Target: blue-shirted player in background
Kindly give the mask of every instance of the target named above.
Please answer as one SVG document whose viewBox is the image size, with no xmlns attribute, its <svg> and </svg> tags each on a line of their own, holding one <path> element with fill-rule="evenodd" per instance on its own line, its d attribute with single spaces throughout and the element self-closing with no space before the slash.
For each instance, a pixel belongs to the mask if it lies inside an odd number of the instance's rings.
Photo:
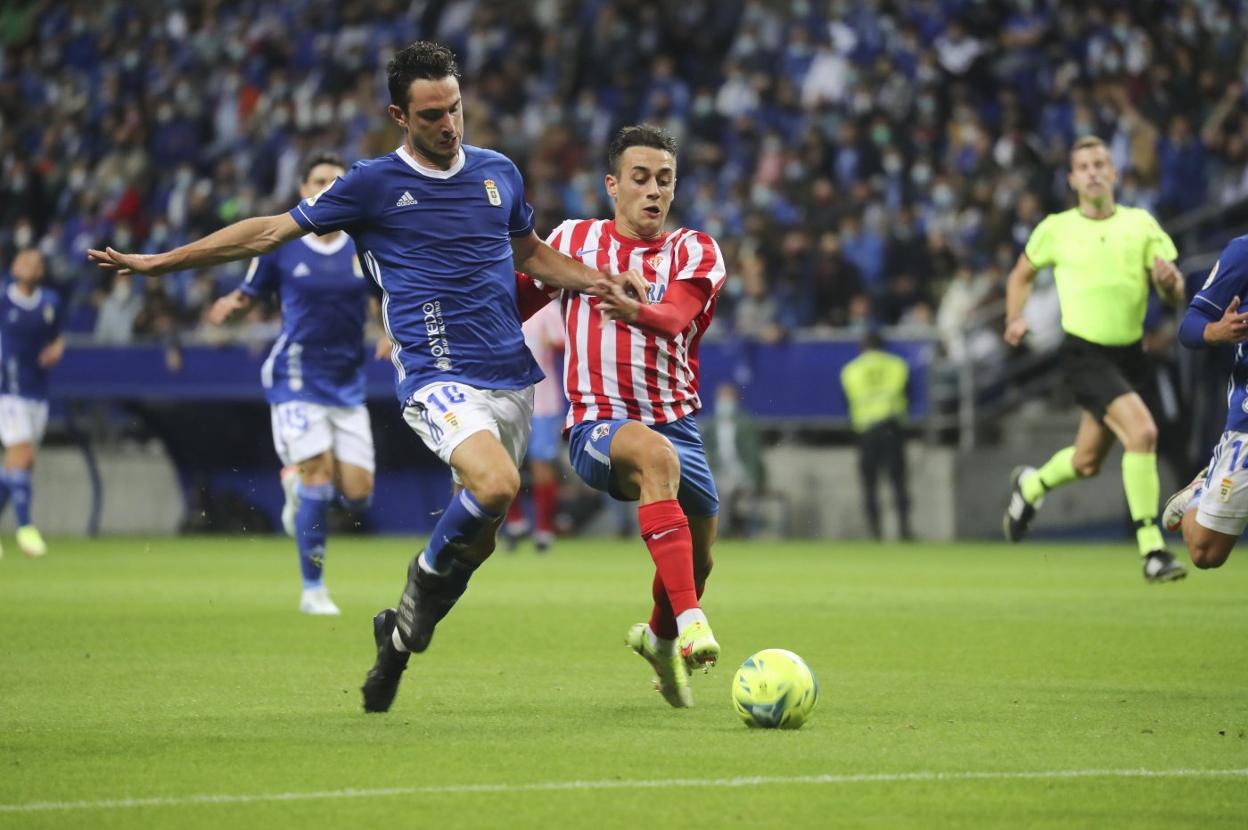
<svg viewBox="0 0 1248 830">
<path fill-rule="evenodd" d="M 339 231 L 320 236 L 308 234 L 295 243 L 253 260 L 241 287 L 216 301 L 208 318 L 217 325 L 249 311 L 256 301 L 277 293 L 281 300 L 282 330 L 262 367 L 262 382 L 271 410 L 274 445 L 283 464 L 282 481 L 287 500 L 281 517 L 286 532 L 297 540 L 303 585 L 299 611 L 315 615 L 339 615 L 324 583 L 323 573 L 328 531 L 328 508 L 336 496 L 354 513 L 367 508 L 373 492 L 375 463 L 370 420 L 365 404 L 364 331 L 371 294 L 350 237 Z M 345 163 L 334 153 L 316 153 L 303 163 L 300 196 L 309 199 L 345 173 Z M 384 336 L 377 347 L 378 356 L 388 356 L 392 345 Z"/>
<path fill-rule="evenodd" d="M 1192 301 L 1180 326 L 1179 339 L 1186 347 L 1195 349 L 1235 345 L 1235 363 L 1228 384 L 1228 411 L 1225 429 L 1208 465 L 1189 485 L 1169 498 L 1163 513 L 1163 524 L 1169 531 L 1181 530 L 1194 565 L 1203 569 L 1221 567 L 1248 524 L 1248 346 L 1248 312 L 1240 311 L 1241 300 L 1248 297 L 1248 235 L 1231 240 Z"/>
<path fill-rule="evenodd" d="M 61 309 L 57 296 L 40 285 L 45 273 L 43 257 L 36 249 L 26 249 L 17 253 L 11 266 L 12 279 L 0 297 L 0 442 L 4 447 L 3 469 L 0 473 L 0 511 L 11 498 L 16 515 L 18 547 L 29 557 L 43 556 L 47 551 L 46 544 L 31 519 L 32 473 L 35 455 L 44 435 L 48 417 L 48 370 L 61 359 L 66 344 L 61 330 Z"/>
<path fill-rule="evenodd" d="M 519 488 L 518 462 L 524 456 L 530 429 L 534 383 L 542 376 L 524 343 L 516 306 L 516 270 L 522 270 L 548 286 L 608 296 L 613 279 L 644 291 L 644 281 L 635 270 L 611 277 L 555 251 L 534 233 L 532 208 L 524 200 L 524 183 L 514 163 L 499 153 L 463 144 L 463 109 L 454 54 L 436 43 L 418 42 L 397 52 L 387 67 L 391 118 L 403 131 L 403 145 L 384 157 L 360 162 L 320 194 L 304 200 L 290 213 L 244 220 L 173 251 L 149 255 L 122 254 L 110 248 L 88 253 L 102 268 L 160 274 L 261 255 L 304 234 L 345 230 L 354 240 L 364 269 L 382 289 L 382 319 L 393 343 L 397 393 L 405 419 L 425 444 L 452 468 L 458 490 L 438 520 L 426 549 L 412 559 L 398 609 L 385 609 L 373 618 L 376 660 L 362 688 L 366 712 L 388 711 L 411 653 L 428 647 L 434 628 L 464 592 L 475 569 L 493 552 L 497 527 Z"/>
</svg>

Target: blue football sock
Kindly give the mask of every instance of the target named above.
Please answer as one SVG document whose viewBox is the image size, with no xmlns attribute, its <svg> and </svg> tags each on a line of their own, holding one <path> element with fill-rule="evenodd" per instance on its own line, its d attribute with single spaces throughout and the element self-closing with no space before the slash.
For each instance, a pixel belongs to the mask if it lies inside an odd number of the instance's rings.
<svg viewBox="0 0 1248 830">
<path fill-rule="evenodd" d="M 30 471 L 22 469 L 9 469 L 4 472 L 5 480 L 13 501 L 18 526 L 23 527 L 31 524 L 31 504 L 32 492 Z"/>
<path fill-rule="evenodd" d="M 502 516 L 490 513 L 465 489 L 455 495 L 435 526 L 422 558 L 424 567 L 444 576 L 450 571 L 454 555 L 462 550 L 485 528 L 499 520 Z"/>
<path fill-rule="evenodd" d="M 11 493 L 11 489 L 8 480 L 8 471 L 4 470 L 0 472 L 0 513 L 1 515 L 8 503 Z"/>
<path fill-rule="evenodd" d="M 295 520 L 295 534 L 299 555 L 304 589 L 316 588 L 324 585 L 322 576 L 328 532 L 328 508 L 335 495 L 332 484 L 306 485 L 301 482 L 295 487 L 300 500 Z"/>
</svg>

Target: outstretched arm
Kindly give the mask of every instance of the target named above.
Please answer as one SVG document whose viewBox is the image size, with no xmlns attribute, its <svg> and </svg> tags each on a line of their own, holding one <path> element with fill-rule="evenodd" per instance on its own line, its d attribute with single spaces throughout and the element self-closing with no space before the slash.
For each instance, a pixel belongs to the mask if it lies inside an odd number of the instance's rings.
<svg viewBox="0 0 1248 830">
<path fill-rule="evenodd" d="M 534 233 L 512 240 L 513 254 L 516 270 L 524 272 L 548 286 L 601 297 L 608 295 L 612 282 L 630 285 L 641 297 L 645 297 L 646 281 L 637 270 L 630 270 L 614 277 L 610 276 L 561 253 L 544 242 Z"/>
<path fill-rule="evenodd" d="M 110 249 L 88 251 L 88 258 L 104 270 L 125 273 L 135 272 L 154 276 L 182 270 L 207 267 L 227 262 L 255 257 L 273 250 L 285 243 L 301 236 L 305 233 L 288 213 L 242 220 L 196 241 L 167 252 L 148 255 L 126 254 Z"/>
<path fill-rule="evenodd" d="M 1033 287 L 1034 281 L 1038 271 L 1024 253 L 1019 256 L 1007 279 L 1006 306 L 1006 325 L 1003 338 L 1011 346 L 1018 346 L 1030 328 L 1027 321 L 1022 317 L 1022 313 Z"/>
<path fill-rule="evenodd" d="M 711 295 L 710 281 L 703 279 L 684 279 L 671 283 L 661 301 L 652 305 L 644 305 L 624 292 L 620 286 L 613 284 L 611 294 L 600 301 L 600 308 L 608 319 L 621 320 L 657 336 L 669 339 L 684 331 L 705 306 Z"/>
</svg>

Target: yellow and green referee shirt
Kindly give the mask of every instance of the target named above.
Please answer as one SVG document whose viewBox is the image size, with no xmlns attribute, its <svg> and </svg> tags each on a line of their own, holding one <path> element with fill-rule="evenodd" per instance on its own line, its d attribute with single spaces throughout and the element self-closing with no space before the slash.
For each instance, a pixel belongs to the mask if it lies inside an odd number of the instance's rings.
<svg viewBox="0 0 1248 830">
<path fill-rule="evenodd" d="M 883 351 L 871 349 L 864 352 L 846 364 L 841 371 L 841 380 L 848 403 L 853 427 L 857 432 L 862 432 L 887 419 L 904 417 L 907 410 L 906 391 L 909 371 L 907 362 L 900 357 Z"/>
<path fill-rule="evenodd" d="M 1142 209 L 1119 206 L 1109 218 L 1099 220 L 1087 218 L 1076 208 L 1048 216 L 1033 230 L 1024 253 L 1035 268 L 1053 267 L 1061 313 L 1062 328 L 1065 332 L 1091 342 L 1108 346 L 1129 345 L 1141 339 L 1149 291 L 1154 255 L 1171 262 L 1177 258 L 1177 250 L 1172 240 L 1149 213 Z"/>
</svg>

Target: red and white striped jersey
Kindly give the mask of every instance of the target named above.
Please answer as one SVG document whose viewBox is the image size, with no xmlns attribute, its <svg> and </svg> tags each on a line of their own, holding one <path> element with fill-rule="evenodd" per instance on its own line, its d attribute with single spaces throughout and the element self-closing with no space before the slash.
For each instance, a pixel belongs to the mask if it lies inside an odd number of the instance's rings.
<svg viewBox="0 0 1248 830">
<path fill-rule="evenodd" d="M 565 220 L 547 239 L 551 247 L 600 271 L 615 274 L 636 268 L 649 283 L 649 302 L 660 303 L 669 285 L 677 280 L 708 279 L 711 291 L 708 301 L 686 329 L 672 339 L 656 336 L 623 322 L 606 320 L 597 309 L 598 300 L 587 295 L 550 290 L 560 301 L 566 332 L 565 389 L 570 405 L 564 427 L 588 420 L 630 419 L 653 425 L 672 422 L 699 411 L 698 343 L 712 320 L 719 290 L 725 278 L 725 265 L 718 245 L 708 234 L 683 228 L 648 241 L 630 239 L 617 233 L 614 220 Z"/>
</svg>

